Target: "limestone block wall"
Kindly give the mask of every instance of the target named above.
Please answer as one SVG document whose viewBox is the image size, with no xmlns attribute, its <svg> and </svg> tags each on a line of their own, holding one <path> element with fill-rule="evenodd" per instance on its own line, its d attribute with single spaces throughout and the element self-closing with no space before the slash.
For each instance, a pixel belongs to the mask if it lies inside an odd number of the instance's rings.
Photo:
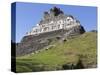
<svg viewBox="0 0 100 75">
<path fill-rule="evenodd" d="M 55 21 L 50 21 L 49 23 L 43 24 L 37 24 L 37 26 L 33 28 L 32 29 L 31 31 L 26 34 L 26 36 L 31 35 L 33 35 L 43 33 L 57 30 L 62 29 L 68 29 L 70 27 L 80 25 L 80 23 L 76 20 L 70 17 L 66 17 L 66 18 Z"/>
</svg>

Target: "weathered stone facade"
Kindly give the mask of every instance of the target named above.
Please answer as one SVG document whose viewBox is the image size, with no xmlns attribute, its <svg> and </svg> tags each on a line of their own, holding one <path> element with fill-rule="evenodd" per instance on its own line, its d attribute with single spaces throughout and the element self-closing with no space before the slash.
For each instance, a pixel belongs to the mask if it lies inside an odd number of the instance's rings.
<svg viewBox="0 0 100 75">
<path fill-rule="evenodd" d="M 48 12 L 44 12 L 44 16 L 42 20 L 41 20 L 39 24 L 37 24 L 35 28 L 34 26 L 31 31 L 26 34 L 28 36 L 29 35 L 33 35 L 42 33 L 49 32 L 61 29 L 67 29 L 71 28 L 75 26 L 79 26 L 80 24 L 81 23 L 72 16 L 70 15 L 65 15 L 60 9 L 60 8 L 55 7 L 51 9 L 50 8 L 50 13 Z"/>
<path fill-rule="evenodd" d="M 81 26 L 80 22 L 73 17 L 74 16 L 68 15 L 64 15 L 63 10 L 62 12 L 59 8 L 53 7 L 55 8 L 50 9 L 50 13 L 46 12 L 44 12 L 44 16 L 42 20 L 41 20 L 39 24 L 37 24 L 37 27 L 32 28 L 32 30 L 26 34 L 27 35 L 23 37 L 20 43 L 16 45 L 16 55 L 18 56 L 27 54 L 38 51 L 47 46 L 50 45 L 50 41 L 48 40 L 53 39 L 59 37 L 60 37 L 60 40 L 66 38 L 71 38 L 73 36 L 79 35 L 84 33 L 85 31 L 83 26 Z"/>
</svg>

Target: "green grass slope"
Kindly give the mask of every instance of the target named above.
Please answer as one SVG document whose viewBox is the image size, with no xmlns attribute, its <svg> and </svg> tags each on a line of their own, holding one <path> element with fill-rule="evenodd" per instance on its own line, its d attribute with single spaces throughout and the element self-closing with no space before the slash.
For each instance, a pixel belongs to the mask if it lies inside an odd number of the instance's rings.
<svg viewBox="0 0 100 75">
<path fill-rule="evenodd" d="M 19 72 L 27 72 L 38 71 L 57 70 L 61 70 L 65 69 L 64 66 L 64 64 L 66 68 L 66 65 L 73 65 L 77 65 L 78 62 L 81 58 L 82 64 L 83 64 L 85 68 L 92 68 L 96 67 L 97 61 L 97 33 L 93 32 L 87 32 L 81 35 L 76 37 L 76 38 L 61 42 L 62 41 L 57 41 L 57 40 L 54 42 L 50 44 L 56 45 L 47 49 L 48 50 L 42 49 L 44 50 L 36 54 L 34 54 L 34 53 L 19 57 L 16 58 L 16 71 Z M 67 67 L 66 69 L 68 69 L 68 66 Z"/>
</svg>

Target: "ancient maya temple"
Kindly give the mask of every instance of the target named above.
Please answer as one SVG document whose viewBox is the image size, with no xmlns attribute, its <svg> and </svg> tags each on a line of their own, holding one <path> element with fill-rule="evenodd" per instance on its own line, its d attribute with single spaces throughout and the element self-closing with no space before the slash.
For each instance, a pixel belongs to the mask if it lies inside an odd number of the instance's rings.
<svg viewBox="0 0 100 75">
<path fill-rule="evenodd" d="M 49 46 L 50 39 L 56 38 L 59 37 L 60 39 L 60 40 L 72 38 L 74 36 L 79 35 L 84 33 L 85 31 L 83 27 L 84 26 L 81 26 L 80 22 L 72 16 L 70 15 L 65 15 L 63 11 L 60 8 L 54 7 L 52 8 L 51 8 L 49 12 L 45 11 L 47 12 L 44 12 L 44 15 L 42 19 L 36 26 L 37 27 L 33 27 L 30 32 L 27 32 L 25 36 L 22 37 L 24 38 L 22 38 L 20 43 L 16 44 L 16 55 L 19 56 L 27 54 L 34 52 L 38 52 L 37 51 L 42 49 L 47 46 Z"/>
<path fill-rule="evenodd" d="M 69 29 L 73 27 L 81 25 L 80 24 L 80 22 L 71 15 L 63 14 L 65 13 L 61 10 L 59 9 L 61 8 L 53 7 L 55 8 L 51 8 L 49 12 L 45 11 L 44 13 L 44 17 L 43 18 L 36 26 L 37 27 L 33 27 L 31 31 L 26 33 L 27 37 L 29 35 L 33 35 L 43 33 L 57 30 L 64 29 Z"/>
</svg>

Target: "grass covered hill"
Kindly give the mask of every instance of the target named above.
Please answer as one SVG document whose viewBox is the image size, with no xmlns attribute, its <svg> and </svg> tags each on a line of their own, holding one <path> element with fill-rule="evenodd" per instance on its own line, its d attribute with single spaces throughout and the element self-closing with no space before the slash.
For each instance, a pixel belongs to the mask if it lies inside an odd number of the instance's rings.
<svg viewBox="0 0 100 75">
<path fill-rule="evenodd" d="M 33 53 L 26 55 L 18 57 L 16 57 L 16 72 L 24 72 L 41 71 L 58 70 L 73 69 L 90 68 L 95 68 L 97 65 L 97 33 L 95 32 L 87 32 L 83 34 L 78 36 L 75 38 L 67 40 L 62 41 L 57 39 L 53 39 L 51 42 L 51 46 L 47 48 L 42 49 L 41 52 L 37 53 Z"/>
</svg>

